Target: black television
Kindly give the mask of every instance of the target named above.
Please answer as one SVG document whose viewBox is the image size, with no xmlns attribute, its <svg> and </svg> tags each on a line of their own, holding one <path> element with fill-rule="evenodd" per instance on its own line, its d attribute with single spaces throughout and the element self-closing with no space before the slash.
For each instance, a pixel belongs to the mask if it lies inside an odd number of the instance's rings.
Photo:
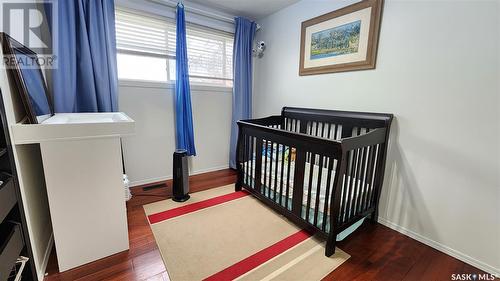
<svg viewBox="0 0 500 281">
<path fill-rule="evenodd" d="M 14 83 L 23 103 L 29 123 L 34 124 L 38 124 L 54 115 L 54 111 L 50 100 L 46 84 L 40 67 L 38 63 L 39 62 L 37 54 L 5 33 L 1 32 L 1 39 L 4 57 L 3 62 L 6 68 L 10 78 Z"/>
</svg>

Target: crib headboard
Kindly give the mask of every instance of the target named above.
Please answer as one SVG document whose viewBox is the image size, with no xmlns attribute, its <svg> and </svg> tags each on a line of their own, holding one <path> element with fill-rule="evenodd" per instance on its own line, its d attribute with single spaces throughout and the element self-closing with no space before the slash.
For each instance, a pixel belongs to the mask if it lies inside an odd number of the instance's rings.
<svg viewBox="0 0 500 281">
<path fill-rule="evenodd" d="M 309 125 L 304 126 L 304 124 L 309 124 L 314 123 L 317 129 L 318 128 L 328 123 L 329 128 L 332 125 L 337 125 L 341 131 L 336 139 L 347 137 L 354 135 L 359 135 L 362 130 L 367 130 L 378 128 L 385 128 L 389 129 L 393 118 L 393 114 L 380 113 L 358 112 L 306 108 L 288 107 L 283 107 L 281 115 L 285 120 L 285 124 L 290 121 L 296 125 L 290 126 L 293 131 L 319 136 L 317 132 L 316 135 L 313 130 L 307 132 Z"/>
</svg>

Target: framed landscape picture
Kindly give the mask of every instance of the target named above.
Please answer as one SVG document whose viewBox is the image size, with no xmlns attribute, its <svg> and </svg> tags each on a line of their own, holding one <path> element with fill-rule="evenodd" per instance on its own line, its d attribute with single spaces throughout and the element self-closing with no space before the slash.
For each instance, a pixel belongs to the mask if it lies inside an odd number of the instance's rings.
<svg viewBox="0 0 500 281">
<path fill-rule="evenodd" d="M 375 68 L 378 38 L 382 10 L 383 4 L 383 0 L 365 0 L 321 16 L 302 22 L 301 33 L 301 46 L 299 75 L 307 75 L 349 71 Z"/>
</svg>

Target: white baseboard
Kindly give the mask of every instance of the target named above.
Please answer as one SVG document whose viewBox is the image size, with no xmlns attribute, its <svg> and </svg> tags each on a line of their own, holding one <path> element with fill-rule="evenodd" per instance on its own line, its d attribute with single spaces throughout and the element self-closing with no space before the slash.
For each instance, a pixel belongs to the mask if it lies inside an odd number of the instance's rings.
<svg viewBox="0 0 500 281">
<path fill-rule="evenodd" d="M 205 173 L 218 171 L 222 170 L 229 169 L 229 165 L 223 165 L 225 166 L 220 166 L 211 168 L 203 169 L 195 171 L 194 171 L 189 175 L 196 175 Z"/>
<path fill-rule="evenodd" d="M 172 179 L 172 175 L 166 175 L 168 176 L 154 178 L 146 179 L 145 180 L 133 181 L 130 182 L 130 187 L 133 187 L 148 184 L 160 182 Z M 206 173 L 211 172 L 227 169 L 230 167 L 227 165 L 223 165 L 225 166 L 220 166 L 211 168 L 203 169 L 194 171 L 190 173 L 190 176 Z"/>
<path fill-rule="evenodd" d="M 169 176 L 154 178 L 147 179 L 135 181 L 131 181 L 129 185 L 132 187 L 144 185 L 149 184 L 160 182 L 172 179 L 172 177 L 170 174 Z"/>
<path fill-rule="evenodd" d="M 43 281 L 45 276 L 46 270 L 54 244 L 54 239 L 53 232 L 50 236 L 44 255 L 43 261 L 39 269 L 38 268 L 37 276 L 39 281 Z"/>
<path fill-rule="evenodd" d="M 500 276 L 500 269 L 478 260 L 463 253 L 433 240 L 415 232 L 411 230 L 405 228 L 399 225 L 379 216 L 378 218 L 378 222 L 385 226 L 386 226 L 407 236 L 429 246 L 446 254 L 462 261 L 478 268 L 488 273 L 492 274 L 496 276 Z"/>
</svg>

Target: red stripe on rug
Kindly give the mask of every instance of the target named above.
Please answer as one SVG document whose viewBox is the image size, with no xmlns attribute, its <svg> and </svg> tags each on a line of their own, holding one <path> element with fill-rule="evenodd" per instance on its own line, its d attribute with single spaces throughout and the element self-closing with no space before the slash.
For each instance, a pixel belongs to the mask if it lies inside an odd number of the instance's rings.
<svg viewBox="0 0 500 281">
<path fill-rule="evenodd" d="M 229 267 L 203 280 L 206 281 L 210 281 L 233 280 L 250 271 L 266 262 L 298 244 L 311 236 L 311 234 L 304 230 L 302 230 L 276 243 L 252 255 Z"/>
<path fill-rule="evenodd" d="M 241 198 L 250 194 L 248 191 L 243 190 L 216 197 L 198 202 L 186 205 L 165 211 L 147 216 L 151 225 L 152 224 L 167 220 L 172 218 L 193 212 L 220 204 L 237 199 Z"/>
</svg>

